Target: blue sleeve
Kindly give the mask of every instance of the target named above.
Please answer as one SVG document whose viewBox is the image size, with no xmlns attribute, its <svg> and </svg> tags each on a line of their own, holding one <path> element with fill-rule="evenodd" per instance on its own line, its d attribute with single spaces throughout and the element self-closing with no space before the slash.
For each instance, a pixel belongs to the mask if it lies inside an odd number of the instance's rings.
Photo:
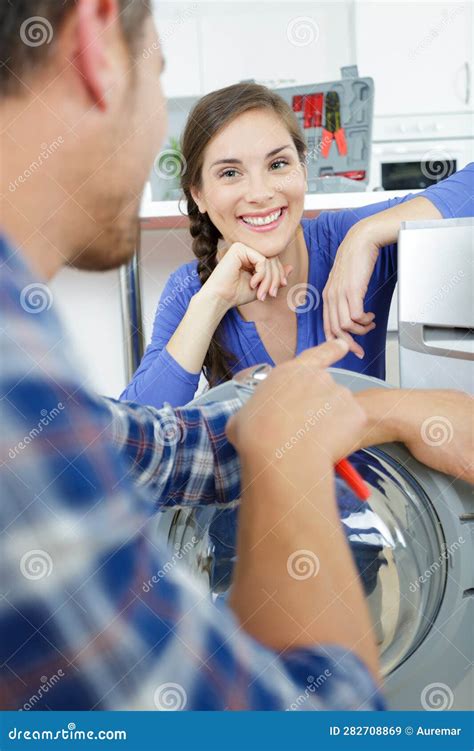
<svg viewBox="0 0 474 751">
<path fill-rule="evenodd" d="M 120 399 L 160 408 L 166 403 L 176 406 L 181 406 L 192 400 L 198 387 L 200 373 L 191 373 L 184 369 L 167 351 L 166 346 L 185 314 L 192 296 L 196 290 L 197 280 L 197 270 L 191 270 L 189 264 L 172 273 L 165 286 L 156 311 L 151 342 L 147 348 L 142 360 L 130 383 L 121 394 Z"/>
<path fill-rule="evenodd" d="M 474 161 L 463 169 L 455 173 L 451 176 L 428 188 L 421 194 L 432 202 L 438 209 L 444 218 L 457 218 L 470 217 L 474 216 Z"/>
<path fill-rule="evenodd" d="M 424 197 L 431 201 L 438 209 L 444 218 L 452 218 L 469 217 L 474 215 L 474 163 L 470 163 L 462 170 L 421 192 L 373 204 L 355 209 L 350 209 L 334 212 L 324 212 L 312 222 L 319 224 L 318 231 L 324 234 L 324 245 L 327 254 L 326 259 L 331 267 L 338 249 L 350 228 L 360 220 L 378 213 L 415 198 Z M 397 273 L 397 245 L 394 243 L 382 249 L 377 264 L 383 266 L 385 273 L 389 275 Z M 383 277 L 385 275 L 376 268 L 374 272 Z"/>
</svg>

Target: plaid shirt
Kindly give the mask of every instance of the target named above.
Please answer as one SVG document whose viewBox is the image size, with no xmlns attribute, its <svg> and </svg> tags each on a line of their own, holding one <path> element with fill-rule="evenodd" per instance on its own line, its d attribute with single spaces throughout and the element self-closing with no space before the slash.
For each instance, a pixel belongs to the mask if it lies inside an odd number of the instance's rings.
<svg viewBox="0 0 474 751">
<path fill-rule="evenodd" d="M 19 258 L 0 238 L 2 345 L 2 502 L 0 508 L 2 540 L 2 596 L 0 600 L 0 661 L 1 707 L 5 709 L 366 709 L 383 708 L 382 700 L 365 666 L 354 655 L 335 645 L 276 654 L 255 642 L 239 626 L 229 609 L 218 609 L 181 564 L 178 553 L 167 549 L 156 534 L 157 509 L 166 505 L 228 504 L 239 498 L 239 463 L 224 434 L 227 417 L 237 408 L 236 402 L 199 408 L 157 410 L 98 397 L 83 387 L 63 332 L 53 310 L 49 287 L 37 281 Z"/>
</svg>

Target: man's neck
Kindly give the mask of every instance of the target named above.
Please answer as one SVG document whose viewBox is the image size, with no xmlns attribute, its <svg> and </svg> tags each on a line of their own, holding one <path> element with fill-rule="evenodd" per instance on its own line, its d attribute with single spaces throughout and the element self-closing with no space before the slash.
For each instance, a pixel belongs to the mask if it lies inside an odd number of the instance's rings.
<svg viewBox="0 0 474 751">
<path fill-rule="evenodd" d="M 23 99 L 12 99 L 2 104 L 0 112 L 2 127 L 0 135 L 0 151 L 2 163 L 2 172 L 0 180 L 0 192 L 3 196 L 0 217 L 0 229 L 23 255 L 32 269 L 40 278 L 49 279 L 67 262 L 72 247 L 61 231 L 61 227 L 68 226 L 65 215 L 70 210 L 71 199 L 61 178 L 67 163 L 67 138 L 73 138 L 66 126 L 53 117 L 44 117 L 45 103 L 35 99 L 28 108 Z"/>
</svg>

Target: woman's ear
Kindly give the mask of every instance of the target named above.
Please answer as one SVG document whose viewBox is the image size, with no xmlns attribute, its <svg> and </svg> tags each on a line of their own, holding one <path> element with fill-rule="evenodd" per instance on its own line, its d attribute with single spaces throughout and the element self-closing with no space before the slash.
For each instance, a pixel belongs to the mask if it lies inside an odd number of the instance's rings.
<svg viewBox="0 0 474 751">
<path fill-rule="evenodd" d="M 206 209 L 205 204 L 202 198 L 200 191 L 197 190 L 193 188 L 190 189 L 191 195 L 192 197 L 198 207 L 199 212 L 201 213 L 205 213 Z"/>
</svg>

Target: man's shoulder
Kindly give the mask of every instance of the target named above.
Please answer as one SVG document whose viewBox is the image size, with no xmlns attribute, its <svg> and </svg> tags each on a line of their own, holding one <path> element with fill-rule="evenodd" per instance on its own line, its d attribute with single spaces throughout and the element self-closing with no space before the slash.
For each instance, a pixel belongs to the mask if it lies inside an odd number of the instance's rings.
<svg viewBox="0 0 474 751">
<path fill-rule="evenodd" d="M 36 280 L 19 253 L 0 236 L 1 285 L 0 308 L 2 319 L 0 334 L 2 365 L 0 376 L 0 387 L 3 394 L 8 396 L 4 409 L 4 417 L 9 423 L 12 436 L 37 427 L 42 433 L 46 422 L 50 423 L 52 414 L 58 427 L 63 420 L 59 419 L 66 404 L 81 404 L 93 422 L 102 422 L 103 411 L 100 398 L 84 387 L 79 365 L 75 358 L 66 333 L 56 313 L 54 295 L 46 283 Z"/>
</svg>

